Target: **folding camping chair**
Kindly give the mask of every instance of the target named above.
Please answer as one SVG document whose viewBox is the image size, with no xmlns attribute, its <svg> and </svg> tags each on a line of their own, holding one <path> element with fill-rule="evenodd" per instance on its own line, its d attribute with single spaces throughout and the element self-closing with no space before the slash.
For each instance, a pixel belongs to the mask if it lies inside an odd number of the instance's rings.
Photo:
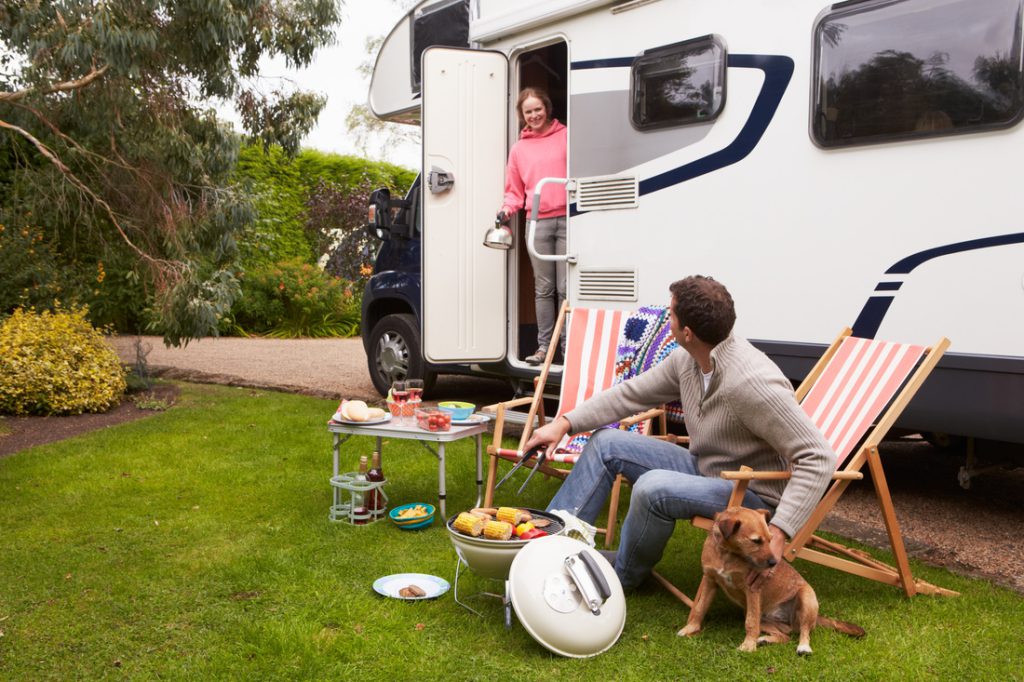
<svg viewBox="0 0 1024 682">
<path fill-rule="evenodd" d="M 615 382 L 617 349 L 629 313 L 625 311 L 582 308 L 564 304 L 557 319 L 549 348 L 532 396 L 501 403 L 490 407 L 496 414 L 493 440 L 486 450 L 490 456 L 484 502 L 485 506 L 492 506 L 496 483 L 498 459 L 503 459 L 532 469 L 537 468 L 544 474 L 564 479 L 577 459 L 590 434 L 569 434 L 559 445 L 551 461 L 538 464 L 536 459 L 524 461 L 525 445 L 533 434 L 535 418 L 542 426 L 545 422 L 543 392 L 565 320 L 569 319 L 558 410 L 555 418 L 568 412 L 592 396 L 610 387 Z M 530 405 L 524 429 L 516 449 L 502 448 L 502 441 L 506 410 Z M 647 433 L 650 427 L 647 413 L 623 421 L 619 426 Z M 557 467 L 550 464 L 571 465 Z"/>
<path fill-rule="evenodd" d="M 931 348 L 853 337 L 850 329 L 844 329 L 797 390 L 796 398 L 825 436 L 839 458 L 832 484 L 807 522 L 788 543 L 784 551 L 784 558 L 791 561 L 798 557 L 856 575 L 902 588 L 909 597 L 917 593 L 952 596 L 959 594 L 913 578 L 878 451 L 879 444 L 948 348 L 950 341 L 943 337 Z M 819 537 L 814 533 L 851 481 L 864 478 L 860 471 L 867 461 L 896 564 L 892 566 L 877 560 L 865 553 Z M 757 472 L 746 467 L 739 472 L 722 472 L 722 477 L 736 482 L 728 505 L 740 505 L 750 480 L 789 479 L 790 472 Z M 692 607 L 692 602 L 664 577 L 656 573 L 655 577 L 680 600 Z M 709 531 L 714 521 L 696 516 L 691 523 Z"/>
</svg>

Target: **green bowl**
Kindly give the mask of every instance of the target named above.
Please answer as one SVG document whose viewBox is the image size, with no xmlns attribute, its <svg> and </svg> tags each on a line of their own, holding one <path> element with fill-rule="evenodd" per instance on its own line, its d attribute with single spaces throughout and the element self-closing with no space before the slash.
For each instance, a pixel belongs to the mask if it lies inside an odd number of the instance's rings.
<svg viewBox="0 0 1024 682">
<path fill-rule="evenodd" d="M 451 414 L 453 421 L 465 421 L 472 415 L 476 408 L 476 405 L 472 403 L 455 401 L 438 402 L 438 408 Z"/>
</svg>

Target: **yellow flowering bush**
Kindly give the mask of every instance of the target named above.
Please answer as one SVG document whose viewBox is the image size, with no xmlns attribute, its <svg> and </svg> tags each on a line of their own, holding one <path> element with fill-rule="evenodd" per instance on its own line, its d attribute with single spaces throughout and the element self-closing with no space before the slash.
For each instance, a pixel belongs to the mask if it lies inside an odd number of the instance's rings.
<svg viewBox="0 0 1024 682">
<path fill-rule="evenodd" d="M 87 321 L 85 309 L 38 312 L 31 310 L 17 309 L 0 327 L 0 413 L 19 415 L 30 414 L 53 415 L 79 414 L 85 412 L 102 412 L 118 404 L 126 388 L 125 373 L 115 352 L 106 342 L 102 334 Z"/>
</svg>

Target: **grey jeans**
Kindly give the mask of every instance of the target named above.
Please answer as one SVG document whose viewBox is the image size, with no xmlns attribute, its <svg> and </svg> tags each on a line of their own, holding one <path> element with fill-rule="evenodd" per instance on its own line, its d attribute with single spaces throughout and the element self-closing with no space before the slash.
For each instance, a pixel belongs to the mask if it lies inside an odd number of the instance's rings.
<svg viewBox="0 0 1024 682">
<path fill-rule="evenodd" d="M 566 265 L 564 261 L 557 262 L 543 261 L 535 258 L 531 255 L 535 284 L 535 302 L 538 331 L 538 345 L 541 350 L 546 350 L 550 343 L 552 333 L 559 309 L 566 297 Z M 566 217 L 538 219 L 534 241 L 537 253 L 545 255 L 566 254 Z M 561 341 L 564 347 L 564 329 Z"/>
</svg>

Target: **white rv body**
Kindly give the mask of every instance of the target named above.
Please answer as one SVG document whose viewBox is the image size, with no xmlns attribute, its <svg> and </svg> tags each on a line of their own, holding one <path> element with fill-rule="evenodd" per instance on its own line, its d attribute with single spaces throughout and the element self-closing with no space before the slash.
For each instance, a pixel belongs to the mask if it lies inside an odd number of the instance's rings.
<svg viewBox="0 0 1024 682">
<path fill-rule="evenodd" d="M 470 0 L 470 48 L 504 54 L 508 64 L 504 144 L 488 142 L 486 149 L 454 150 L 480 166 L 455 178 L 455 188 L 487 177 L 485 196 L 475 195 L 464 251 L 487 251 L 480 241 L 502 199 L 493 177 L 504 169 L 508 148 L 517 139 L 515 97 L 522 84 L 522 59 L 544 45 L 564 43 L 566 84 L 565 119 L 569 135 L 568 176 L 575 182 L 567 227 L 569 304 L 624 309 L 669 302 L 668 284 L 688 274 L 708 274 L 727 285 L 737 304 L 736 333 L 754 341 L 796 379 L 844 326 L 866 336 L 926 344 L 948 335 L 953 346 L 903 421 L 910 427 L 1024 443 L 1024 220 L 1017 196 L 1024 136 L 1019 116 L 1005 124 L 967 132 L 830 147 L 815 139 L 815 71 L 821 48 L 815 32 L 823 19 L 849 7 L 866 12 L 889 4 L 870 0 L 833 6 L 817 1 L 730 0 L 536 1 Z M 631 122 L 633 61 L 654 49 L 711 35 L 727 52 L 721 111 L 709 121 L 640 131 Z M 418 11 L 438 5 L 427 1 L 410 12 L 382 48 L 371 89 L 371 108 L 383 119 L 417 121 L 420 96 L 409 88 L 409 31 Z M 521 305 L 514 249 L 507 263 L 505 350 L 509 367 L 521 368 L 516 312 Z M 582 193 L 609 181 L 638 189 L 626 201 L 588 204 Z M 425 267 L 423 320 L 431 320 L 431 290 L 451 272 Z M 430 254 L 432 202 L 452 200 L 424 190 L 423 250 Z M 451 325 L 433 329 L 425 322 L 425 348 L 435 347 L 430 335 L 467 334 Z M 951 12 L 960 10 L 956 0 L 909 0 Z M 444 356 L 443 362 L 495 360 L 492 347 L 485 355 Z M 423 94 L 429 97 L 433 73 L 423 70 Z M 950 26 L 950 34 L 972 30 L 970 25 Z M 1022 18 L 1018 10 L 1014 31 L 1019 38 Z"/>
</svg>

